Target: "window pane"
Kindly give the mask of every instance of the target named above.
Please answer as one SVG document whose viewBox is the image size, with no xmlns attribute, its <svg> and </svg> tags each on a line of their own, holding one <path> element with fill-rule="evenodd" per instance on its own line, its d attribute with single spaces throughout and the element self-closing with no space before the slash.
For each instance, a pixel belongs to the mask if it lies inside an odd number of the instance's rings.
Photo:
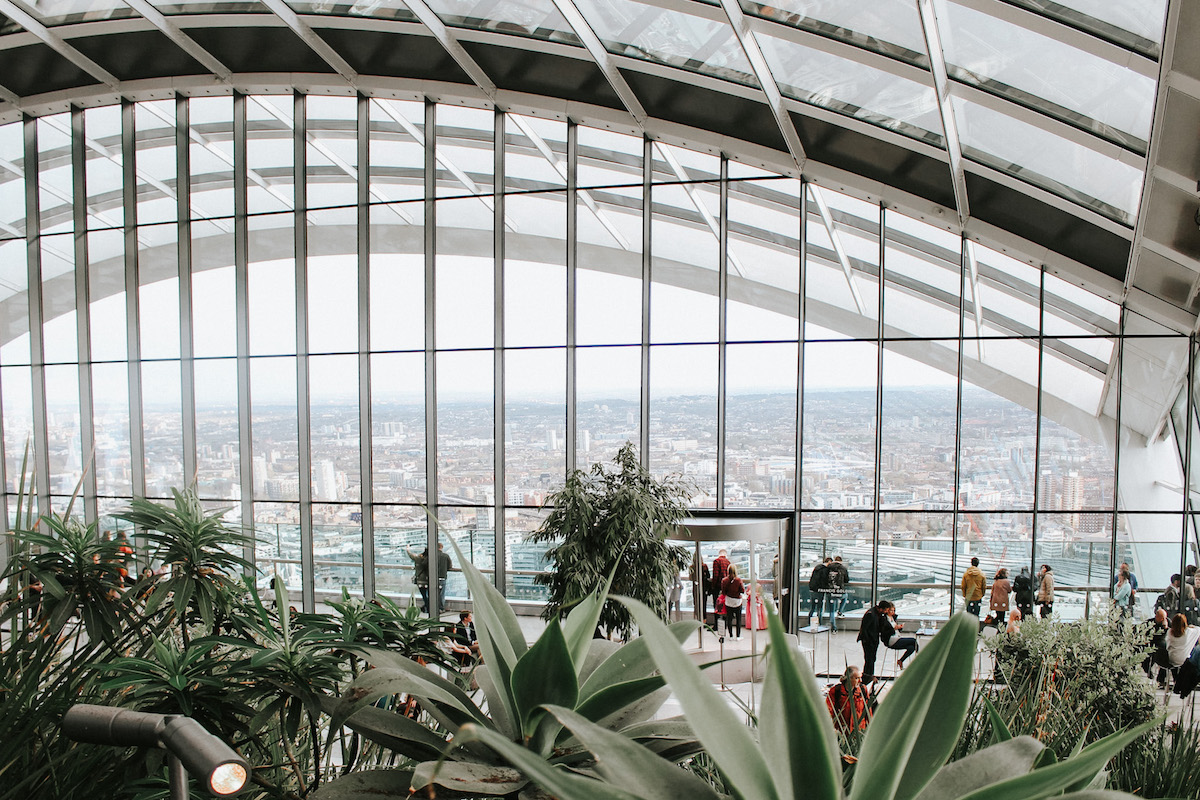
<svg viewBox="0 0 1200 800">
<path fill-rule="evenodd" d="M 584 468 L 593 463 L 610 460 L 627 441 L 637 446 L 640 440 L 640 408 L 641 350 L 635 347 L 595 347 L 577 349 L 576 354 L 577 392 L 577 467 Z"/>
<path fill-rule="evenodd" d="M 119 230 L 105 230 L 88 233 L 88 254 L 90 263 L 88 272 L 89 290 L 90 346 L 92 360 L 97 361 L 117 361 L 126 359 L 128 350 L 124 252 L 123 233 Z"/>
<path fill-rule="evenodd" d="M 760 345 L 729 345 L 726 350 L 725 463 L 724 503 L 726 507 L 792 508 L 794 504 L 795 490 L 797 344 L 764 344 Z"/>
<path fill-rule="evenodd" d="M 437 414 L 439 497 L 446 502 L 467 504 L 484 503 L 494 499 L 495 483 L 493 359 L 491 352 L 446 352 L 437 354 Z"/>
<path fill-rule="evenodd" d="M 255 498 L 276 501 L 297 501 L 299 496 L 298 429 L 295 358 L 253 358 L 250 365 L 252 405 L 251 410 L 251 422 L 253 437 L 253 489 Z"/>
<path fill-rule="evenodd" d="M 95 447 L 95 471 L 98 496 L 127 497 L 132 495 L 130 413 L 128 397 L 129 379 L 128 366 L 124 363 L 92 365 L 92 385 Z"/>
<path fill-rule="evenodd" d="M 250 235 L 247 295 L 249 299 L 249 347 L 251 355 L 296 353 L 296 316 L 295 261 L 290 235 L 276 236 L 269 230 L 258 230 L 259 219 L 254 219 Z M 291 223 L 292 215 L 276 215 L 261 220 L 284 221 Z"/>
<path fill-rule="evenodd" d="M 358 356 L 312 356 L 309 360 L 311 446 L 311 475 L 313 499 L 319 502 L 354 501 L 361 500 L 359 433 Z"/>
<path fill-rule="evenodd" d="M 176 219 L 178 215 L 176 136 L 176 108 L 173 100 L 139 102 L 135 105 L 134 120 L 136 134 L 135 153 L 137 192 L 137 223 L 144 224 L 167 222 Z M 204 146 L 198 140 L 209 141 L 196 126 L 198 121 L 196 116 L 197 100 L 190 100 L 189 105 L 192 110 L 192 127 L 189 132 L 192 136 L 191 153 L 193 160 Z M 204 186 L 203 173 L 193 162 L 191 174 L 193 190 L 191 199 L 193 219 L 200 215 L 194 203 L 198 195 L 197 182 Z M 230 98 L 215 98 L 228 103 Z"/>
<path fill-rule="evenodd" d="M 81 451 L 78 367 L 74 365 L 57 365 L 45 367 L 49 472 L 49 484 L 51 494 L 70 496 L 75 490 L 82 476 L 83 461 Z"/>
<path fill-rule="evenodd" d="M 494 270 L 492 232 L 493 212 L 478 199 L 438 200 L 436 312 L 437 347 L 441 348 L 490 347 L 494 341 Z"/>
<path fill-rule="evenodd" d="M 807 509 L 870 508 L 874 506 L 875 389 L 878 366 L 878 347 L 873 343 L 851 342 L 809 342 L 804 349 L 803 463 L 802 502 Z"/>
<path fill-rule="evenodd" d="M 511 347 L 561 345 L 566 344 L 566 197 L 561 192 L 511 196 L 506 202 L 505 213 L 510 228 L 505 241 L 505 345 Z"/>
<path fill-rule="evenodd" d="M 540 506 L 549 492 L 561 487 L 565 478 L 566 458 L 566 411 L 565 402 L 566 368 L 566 349 L 509 350 L 505 354 L 505 440 L 506 505 L 517 506 L 525 505 Z"/>
<path fill-rule="evenodd" d="M 370 312 L 371 346 L 374 351 L 424 349 L 425 338 L 425 265 L 419 226 L 423 223 L 423 216 L 419 215 L 423 208 L 419 203 L 403 207 L 414 214 L 414 227 L 403 240 L 403 247 L 411 248 L 412 252 L 384 252 L 386 245 L 378 241 L 379 237 L 373 237 L 370 261 Z M 376 208 L 371 211 L 373 223 L 387 222 L 387 216 L 393 212 Z M 396 231 L 396 225 L 389 223 L 388 231 Z"/>
<path fill-rule="evenodd" d="M 33 458 L 32 401 L 32 380 L 31 369 L 26 366 L 7 366 L 0 369 L 0 397 L 2 401 L 6 489 L 9 494 L 16 494 L 21 481 L 25 479 L 28 492 L 28 482 L 31 476 L 31 467 L 27 467 L 23 475 L 22 464 L 26 457 Z"/>
<path fill-rule="evenodd" d="M 191 189 L 191 210 L 193 219 L 230 217 L 233 213 L 233 105 L 231 96 L 195 97 L 189 100 Z"/>
<path fill-rule="evenodd" d="M 719 188 L 713 185 L 701 184 L 670 184 L 653 187 L 653 218 L 651 236 L 652 247 L 651 338 L 653 342 L 697 342 L 716 341 L 717 335 L 719 238 L 718 231 Z"/>
<path fill-rule="evenodd" d="M 649 435 L 651 473 L 660 479 L 669 474 L 681 474 L 697 487 L 691 503 L 704 507 L 716 507 L 717 405 L 717 349 L 715 345 L 703 346 L 660 346 L 652 349 L 650 360 L 651 365 Z"/>
<path fill-rule="evenodd" d="M 362 511 L 359 505 L 344 505 L 313 502 L 313 534 L 315 590 L 320 593 L 327 593 L 339 598 L 343 586 L 353 594 L 362 595 L 363 589 Z"/>
<path fill-rule="evenodd" d="M 800 245 L 799 182 L 792 180 L 730 182 L 728 199 L 729 235 L 727 334 L 728 340 L 795 340 L 798 336 L 798 319 L 800 272 L 799 249 Z"/>
<path fill-rule="evenodd" d="M 373 462 L 372 469 L 374 499 L 378 502 L 426 502 L 426 450 L 424 389 L 425 377 L 423 353 L 374 355 L 371 360 L 372 422 L 374 428 L 372 443 Z"/>
<path fill-rule="evenodd" d="M 180 353 L 180 329 L 178 277 L 178 263 L 176 247 L 176 230 L 174 225 L 142 226 L 139 230 L 139 252 L 138 277 L 140 285 L 139 298 L 139 325 L 141 340 L 141 354 L 143 358 L 178 358 Z"/>
<path fill-rule="evenodd" d="M 197 489 L 201 497 L 228 500 L 240 499 L 240 450 L 236 362 L 228 359 L 218 360 L 196 360 L 193 365 L 195 390 L 197 455 Z"/>
<path fill-rule="evenodd" d="M 178 361 L 142 362 L 143 430 L 146 464 L 146 495 L 153 497 L 170 497 L 172 488 L 183 486 L 183 439 L 180 385 L 180 365 Z"/>
<path fill-rule="evenodd" d="M 246 156 L 247 166 L 247 206 L 250 214 L 292 211 L 295 207 L 293 121 L 294 99 L 290 96 L 248 96 L 246 102 L 247 128 Z"/>
<path fill-rule="evenodd" d="M 880 514 L 879 553 L 879 597 L 893 600 L 904 617 L 941 619 L 949 616 L 951 594 L 959 584 L 951 574 L 951 557 L 954 514 L 930 512 L 906 511 Z M 851 562 L 851 579 L 870 582 L 870 573 L 856 570 Z M 905 627 L 915 629 L 924 625 L 911 624 Z M 956 609 L 961 610 L 961 602 Z"/>
<path fill-rule="evenodd" d="M 910 510 L 952 510 L 954 506 L 955 431 L 957 420 L 956 376 L 908 357 L 904 354 L 924 355 L 926 350 L 943 349 L 950 357 L 955 353 L 957 341 L 945 342 L 899 342 L 885 346 L 880 475 L 880 507 Z"/>
</svg>

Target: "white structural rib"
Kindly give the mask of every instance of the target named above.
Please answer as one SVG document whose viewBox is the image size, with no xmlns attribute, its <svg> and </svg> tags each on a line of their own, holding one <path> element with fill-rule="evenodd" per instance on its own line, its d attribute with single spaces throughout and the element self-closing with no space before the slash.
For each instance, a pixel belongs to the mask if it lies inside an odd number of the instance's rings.
<svg viewBox="0 0 1200 800">
<path fill-rule="evenodd" d="M 306 143 L 323 156 L 355 182 L 359 181 L 359 171 L 339 156 L 306 127 Z M 294 122 L 291 117 L 282 111 L 267 99 L 254 96 L 248 98 L 278 121 L 294 132 Z M 385 204 L 403 220 L 410 225 L 414 219 L 398 206 L 389 203 L 388 199 L 377 190 L 369 188 L 369 195 L 376 200 Z M 288 208 L 292 208 L 291 200 L 285 200 L 286 194 L 263 184 L 265 188 L 278 198 L 284 201 Z"/>
<path fill-rule="evenodd" d="M 359 74 L 329 45 L 282 0 L 261 0 L 264 5 L 283 21 L 286 26 L 290 29 L 343 78 L 354 86 Z"/>
<path fill-rule="evenodd" d="M 640 127 L 645 128 L 648 117 L 640 101 L 617 68 L 613 59 L 596 34 L 572 0 L 552 0 L 555 6 L 563 16 L 582 43 L 628 111 Z"/>
<path fill-rule="evenodd" d="M 654 147 L 666 162 L 674 175 L 681 183 L 682 187 L 686 192 L 694 207 L 701 216 L 709 230 L 720 243 L 721 237 L 720 224 L 705 205 L 690 178 L 680 163 L 675 157 L 668 146 L 655 142 Z M 731 266 L 740 277 L 745 277 L 745 271 L 736 256 L 731 253 L 728 256 Z"/>
<path fill-rule="evenodd" d="M 227 83 L 231 81 L 232 73 L 226 66 L 165 17 L 159 10 L 145 0 L 123 0 L 126 4 L 137 12 L 181 49 L 215 75 L 219 79 Z"/>
<path fill-rule="evenodd" d="M 770 108 L 790 153 L 796 163 L 798 171 L 802 172 L 806 162 L 806 153 L 792 120 L 784 104 L 783 98 L 759 44 L 754 30 L 749 19 L 744 13 L 738 0 L 721 0 L 721 5 L 761 87 Z"/>
<path fill-rule="evenodd" d="M 951 95 L 951 89 L 945 62 L 936 13 L 931 0 L 918 0 L 918 7 L 927 53 L 930 63 L 941 121 L 952 174 L 954 192 L 960 224 L 965 227 L 970 215 L 961 147 Z"/>
<path fill-rule="evenodd" d="M 984 323 L 981 290 L 978 272 L 978 266 L 974 250 L 974 243 L 969 240 L 964 240 L 964 247 L 972 298 L 973 309 L 976 326 L 976 339 L 978 360 L 982 362 L 984 357 L 983 330 Z"/>
<path fill-rule="evenodd" d="M 21 26 L 38 39 L 95 79 L 113 89 L 117 88 L 120 83 L 119 79 L 82 53 L 44 25 L 25 10 L 10 0 L 0 0 L 0 12 Z"/>
<path fill-rule="evenodd" d="M 829 208 L 823 196 L 821 188 L 809 182 L 808 186 L 816 203 L 824 227 L 829 237 L 848 284 L 849 289 L 859 314 L 865 315 L 866 311 L 863 299 L 855 281 L 850 261 L 837 231 Z"/>
<path fill-rule="evenodd" d="M 558 157 L 544 140 L 520 114 L 509 114 L 508 119 L 512 121 L 532 143 L 542 156 L 564 180 L 568 180 L 567 164 Z M 588 190 L 577 188 L 577 195 L 623 250 L 631 250 L 627 240 L 605 212 L 599 206 Z"/>
<path fill-rule="evenodd" d="M 496 85 L 486 73 L 466 51 L 437 14 L 422 0 L 403 0 L 407 6 L 455 61 L 490 100 L 495 101 L 497 90 Z"/>
</svg>

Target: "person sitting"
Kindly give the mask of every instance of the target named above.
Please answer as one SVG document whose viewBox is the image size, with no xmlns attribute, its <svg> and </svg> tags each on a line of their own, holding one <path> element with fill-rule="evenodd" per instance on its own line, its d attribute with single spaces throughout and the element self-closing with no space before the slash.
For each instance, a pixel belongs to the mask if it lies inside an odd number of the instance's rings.
<svg viewBox="0 0 1200 800">
<path fill-rule="evenodd" d="M 1020 626 L 1022 619 L 1022 612 L 1017 609 L 1012 609 L 1008 615 L 1008 620 L 1005 632 L 1009 634 L 1019 634 L 1020 630 Z"/>
<path fill-rule="evenodd" d="M 903 624 L 895 621 L 896 611 L 895 605 L 888 601 L 881 601 L 888 603 L 880 620 L 880 638 L 884 645 L 890 649 L 903 650 L 897 661 L 898 668 L 902 670 L 905 665 L 905 660 L 918 650 L 917 638 L 909 636 L 900 636 L 899 632 L 903 629 Z"/>
<path fill-rule="evenodd" d="M 454 629 L 450 644 L 451 653 L 461 666 L 468 666 L 479 659 L 480 651 L 470 610 L 459 611 L 459 620 Z"/>
<path fill-rule="evenodd" d="M 1179 668 L 1187 659 L 1200 637 L 1200 627 L 1189 626 L 1185 614 L 1176 614 L 1171 621 L 1170 627 L 1165 637 L 1168 667 L 1173 670 Z"/>
<path fill-rule="evenodd" d="M 831 686 L 826 697 L 827 706 L 833 720 L 835 728 L 842 734 L 865 730 L 870 719 L 869 705 L 861 684 L 860 669 L 850 664 L 838 682 Z"/>
</svg>

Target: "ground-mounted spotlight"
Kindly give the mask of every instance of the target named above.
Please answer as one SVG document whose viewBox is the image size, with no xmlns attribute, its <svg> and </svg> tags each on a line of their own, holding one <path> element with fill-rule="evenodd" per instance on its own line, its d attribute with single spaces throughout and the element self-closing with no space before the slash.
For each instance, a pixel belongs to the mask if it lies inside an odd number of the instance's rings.
<svg viewBox="0 0 1200 800">
<path fill-rule="evenodd" d="M 250 771 L 248 763 L 224 742 L 206 730 L 192 718 L 175 715 L 154 714 L 96 705 L 78 704 L 68 710 L 61 721 L 64 734 L 79 742 L 129 747 L 163 747 L 169 754 L 171 796 L 183 800 L 188 797 L 188 773 L 204 782 L 206 789 L 216 797 L 231 796 L 241 792 L 248 782 Z"/>
</svg>

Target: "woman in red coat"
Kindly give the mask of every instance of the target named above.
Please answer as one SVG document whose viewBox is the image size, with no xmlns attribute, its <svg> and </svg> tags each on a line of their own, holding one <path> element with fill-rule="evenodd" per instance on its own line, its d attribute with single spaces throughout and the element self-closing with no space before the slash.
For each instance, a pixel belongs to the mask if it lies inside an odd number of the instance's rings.
<svg viewBox="0 0 1200 800">
<path fill-rule="evenodd" d="M 870 712 L 866 697 L 860 683 L 860 669 L 855 666 L 848 666 L 841 679 L 829 689 L 827 696 L 827 706 L 833 719 L 835 727 L 840 733 L 847 734 L 855 730 L 865 730 L 870 718 Z"/>
</svg>

